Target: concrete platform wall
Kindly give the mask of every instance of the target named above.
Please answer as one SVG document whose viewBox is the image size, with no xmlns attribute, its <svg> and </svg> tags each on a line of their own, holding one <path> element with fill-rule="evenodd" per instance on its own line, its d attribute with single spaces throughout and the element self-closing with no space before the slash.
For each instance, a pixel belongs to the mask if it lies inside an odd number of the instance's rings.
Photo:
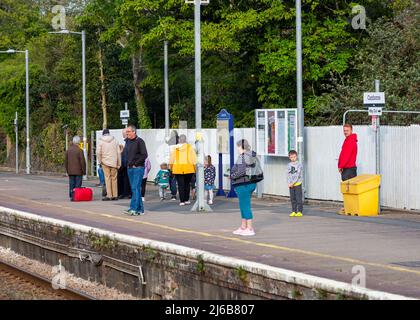
<svg viewBox="0 0 420 320">
<path fill-rule="evenodd" d="M 226 257 L 204 251 L 167 243 L 114 233 L 104 230 L 45 217 L 6 208 L 0 206 L 0 246 L 9 248 L 17 253 L 56 267 L 60 262 L 67 271 L 87 280 L 95 281 L 145 299 L 334 299 L 409 299 L 405 297 L 372 290 L 340 282 L 248 261 Z"/>
</svg>

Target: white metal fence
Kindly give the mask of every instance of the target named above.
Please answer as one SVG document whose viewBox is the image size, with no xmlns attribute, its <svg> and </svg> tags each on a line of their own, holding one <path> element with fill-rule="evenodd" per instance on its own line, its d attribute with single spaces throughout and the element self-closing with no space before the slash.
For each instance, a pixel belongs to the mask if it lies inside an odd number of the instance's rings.
<svg viewBox="0 0 420 320">
<path fill-rule="evenodd" d="M 381 126 L 381 171 L 382 175 L 381 192 L 381 205 L 389 207 L 403 209 L 413 209 L 420 210 L 420 126 L 399 127 Z M 343 140 L 342 126 L 330 126 L 328 127 L 305 127 L 305 140 L 306 155 L 305 164 L 306 196 L 311 199 L 342 201 L 342 197 L 339 186 L 340 178 L 337 167 L 337 161 Z M 288 159 L 282 157 L 262 156 L 262 163 L 264 167 L 265 178 L 262 184 L 263 193 L 273 195 L 289 196 L 286 181 Z M 170 151 L 164 141 L 165 129 L 149 129 L 147 130 L 139 130 L 139 134 L 146 142 L 152 166 L 148 180 L 152 180 L 159 169 L 159 164 L 168 161 Z M 358 145 L 359 149 L 357 162 L 358 174 L 369 173 L 375 173 L 375 160 L 374 133 L 370 126 L 354 126 L 354 132 L 358 134 Z M 214 165 L 218 164 L 216 129 L 204 129 L 205 149 L 205 154 L 211 154 Z M 234 141 L 245 138 L 255 147 L 255 131 L 253 127 L 244 129 L 234 129 Z M 194 143 L 195 129 L 177 130 L 179 134 L 186 134 L 190 143 Z M 121 130 L 111 130 L 112 134 L 123 144 Z M 229 162 L 229 155 L 223 155 L 223 171 L 226 172 Z M 224 177 L 224 188 L 229 189 L 229 181 Z M 97 131 L 97 140 L 101 135 L 101 131 Z"/>
</svg>

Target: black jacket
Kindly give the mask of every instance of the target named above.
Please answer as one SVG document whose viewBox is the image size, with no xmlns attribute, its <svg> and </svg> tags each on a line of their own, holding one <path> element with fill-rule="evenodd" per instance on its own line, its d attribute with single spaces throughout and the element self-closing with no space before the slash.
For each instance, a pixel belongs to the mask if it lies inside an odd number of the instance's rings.
<svg viewBox="0 0 420 320">
<path fill-rule="evenodd" d="M 137 136 L 136 138 L 131 140 L 127 139 L 125 148 L 127 148 L 126 152 L 127 158 L 127 167 L 129 168 L 133 166 L 138 167 L 144 167 L 146 158 L 148 157 L 148 155 L 146 147 L 144 140 Z"/>
</svg>

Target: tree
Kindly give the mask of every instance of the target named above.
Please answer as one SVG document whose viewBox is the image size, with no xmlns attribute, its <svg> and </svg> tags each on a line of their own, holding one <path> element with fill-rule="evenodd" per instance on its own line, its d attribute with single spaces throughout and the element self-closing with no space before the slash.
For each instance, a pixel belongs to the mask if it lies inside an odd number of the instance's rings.
<svg viewBox="0 0 420 320">
<path fill-rule="evenodd" d="M 420 63 L 417 55 L 420 50 L 420 41 L 418 37 L 420 30 L 420 7 L 417 3 L 401 12 L 393 19 L 380 18 L 366 29 L 368 36 L 361 43 L 351 62 L 351 73 L 341 77 L 335 77 L 333 83 L 324 88 L 325 93 L 314 99 L 314 103 L 320 106 L 314 115 L 316 119 L 315 124 L 340 123 L 344 111 L 348 109 L 360 109 L 362 101 L 363 92 L 373 90 L 373 83 L 376 78 L 381 80 L 381 90 L 386 92 L 387 107 L 394 110 L 417 110 L 420 100 L 420 94 L 418 90 L 420 84 L 419 73 Z M 384 120 L 390 123 L 402 124 L 414 121 L 416 117 L 409 117 L 387 116 Z M 352 119 L 361 123 L 366 123 L 369 118 L 355 115 Z"/>
</svg>

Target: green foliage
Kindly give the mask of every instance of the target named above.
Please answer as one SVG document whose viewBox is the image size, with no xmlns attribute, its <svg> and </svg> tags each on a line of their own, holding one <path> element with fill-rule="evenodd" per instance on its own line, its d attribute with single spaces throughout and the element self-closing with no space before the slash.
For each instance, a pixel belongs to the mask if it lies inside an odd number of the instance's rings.
<svg viewBox="0 0 420 320">
<path fill-rule="evenodd" d="M 235 272 L 237 276 L 244 284 L 248 282 L 248 273 L 242 266 L 238 266 L 240 267 L 235 268 Z"/>
<path fill-rule="evenodd" d="M 198 273 L 202 274 L 204 273 L 206 268 L 205 267 L 205 263 L 202 255 L 198 255 L 197 258 L 197 262 L 196 269 Z"/>
<path fill-rule="evenodd" d="M 68 29 L 76 31 L 85 30 L 87 37 L 86 57 L 87 75 L 87 131 L 101 129 L 106 114 L 109 128 L 120 128 L 119 110 L 128 102 L 132 116 L 130 120 L 141 128 L 164 127 L 163 64 L 163 40 L 169 41 L 169 85 L 171 126 L 175 128 L 180 120 L 186 120 L 190 128 L 195 127 L 194 34 L 194 7 L 179 0 L 73 0 L 66 8 Z M 419 39 L 419 8 L 412 0 L 362 0 L 355 2 L 328 0 L 306 0 L 302 2 L 303 78 L 305 117 L 307 125 L 322 125 L 340 122 L 342 114 L 346 108 L 359 108 L 361 92 L 371 90 L 374 77 L 381 79 L 388 103 L 393 109 L 414 110 L 419 104 Z M 234 115 L 236 127 L 254 126 L 254 109 L 296 107 L 295 0 L 266 0 L 230 1 L 212 0 L 201 12 L 202 68 L 202 127 L 215 127 L 215 115 L 224 108 Z M 63 126 L 67 126 L 70 135 L 82 133 L 81 38 L 75 35 L 50 35 L 53 0 L 3 0 L 0 6 L 0 50 L 6 50 L 10 47 L 30 50 L 30 96 L 32 141 L 36 168 L 53 169 L 62 166 L 64 147 L 64 133 Z M 24 58 L 22 54 L 9 55 L 0 54 L 0 126 L 6 135 L 12 136 L 14 112 L 19 112 L 19 142 L 24 143 L 25 91 Z M 353 30 L 350 23 L 352 16 L 351 8 L 358 4 L 365 6 L 368 18 L 367 30 Z M 0 158 L 4 158 L 4 147 L 2 147 Z M 388 118 L 389 123 L 401 120 Z M 103 78 L 99 77 L 102 65 Z"/>
<path fill-rule="evenodd" d="M 367 28 L 368 37 L 362 41 L 354 55 L 351 64 L 352 73 L 335 77 L 331 85 L 326 85 L 323 89 L 324 93 L 309 100 L 307 104 L 307 113 L 309 110 L 316 119 L 315 124 L 340 123 L 343 112 L 347 109 L 359 109 L 361 105 L 361 98 L 364 91 L 374 90 L 374 79 L 381 79 L 381 90 L 386 91 L 387 101 L 387 108 L 394 110 L 417 110 L 420 102 L 420 94 L 418 89 L 420 85 L 419 69 L 420 63 L 418 52 L 420 51 L 420 41 L 418 35 L 420 31 L 420 5 L 415 5 L 391 19 L 380 18 Z M 396 123 L 401 125 L 412 122 L 418 122 L 420 119 L 414 116 L 396 117 L 385 116 L 381 119 L 388 124 Z M 356 123 L 362 123 L 363 120 L 355 115 L 350 119 Z"/>
<path fill-rule="evenodd" d="M 292 299 L 297 300 L 301 299 L 303 295 L 302 292 L 297 289 L 294 289 L 292 292 Z"/>
<path fill-rule="evenodd" d="M 146 259 L 150 261 L 152 261 L 156 258 L 158 254 L 156 250 L 150 247 L 143 247 L 143 251 L 147 254 L 147 258 Z"/>
<path fill-rule="evenodd" d="M 109 236 L 105 235 L 101 235 L 95 234 L 92 230 L 88 232 L 88 237 L 93 248 L 100 250 L 112 249 L 116 247 L 118 243 L 118 241 L 111 239 Z"/>
<path fill-rule="evenodd" d="M 326 290 L 318 288 L 315 289 L 317 299 L 322 300 L 326 300 L 328 297 L 328 292 Z"/>
<path fill-rule="evenodd" d="M 63 234 L 67 236 L 68 237 L 73 237 L 75 233 L 75 230 L 72 228 L 68 226 L 64 226 L 63 229 Z"/>
</svg>

